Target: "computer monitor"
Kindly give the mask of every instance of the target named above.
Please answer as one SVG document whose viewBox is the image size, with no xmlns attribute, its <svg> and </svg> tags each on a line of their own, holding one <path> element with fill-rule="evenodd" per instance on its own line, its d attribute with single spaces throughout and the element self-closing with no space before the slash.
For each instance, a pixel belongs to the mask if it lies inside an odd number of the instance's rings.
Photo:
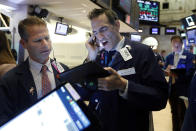
<svg viewBox="0 0 196 131">
<path fill-rule="evenodd" d="M 78 94 L 74 89 L 71 84 L 67 83 L 54 90 L 35 104 L 14 118 L 6 123 L 2 126 L 0 128 L 1 131 L 44 131 L 51 130 L 56 131 L 54 130 L 61 131 L 70 131 L 95 130 L 99 129 L 95 125 L 99 125 L 95 120 L 91 113 L 89 114 L 90 112 L 81 100 L 80 96 Z"/>
<path fill-rule="evenodd" d="M 194 13 L 193 15 L 185 17 L 186 18 L 181 19 L 183 25 L 186 30 L 196 29 L 196 16 Z"/>
<path fill-rule="evenodd" d="M 150 30 L 149 34 L 150 33 L 152 35 L 160 35 L 160 28 L 158 27 L 151 27 Z"/>
<path fill-rule="evenodd" d="M 189 37 L 188 42 L 190 45 L 195 44 L 195 38 L 190 38 Z"/>
<path fill-rule="evenodd" d="M 56 23 L 55 34 L 61 35 L 65 35 L 63 36 L 67 35 L 68 31 L 68 27 L 69 28 L 67 24 L 63 24 L 63 23 L 58 22 Z"/>
<path fill-rule="evenodd" d="M 139 16 L 139 20 L 141 24 L 159 24 L 159 14 L 160 6 L 160 2 L 155 1 L 141 0 L 137 0 L 140 10 Z"/>
<path fill-rule="evenodd" d="M 166 27 L 165 30 L 165 35 L 176 35 L 176 27 Z"/>
<path fill-rule="evenodd" d="M 140 42 L 141 40 L 141 35 L 135 34 L 131 34 L 131 40 L 134 41 Z"/>
</svg>

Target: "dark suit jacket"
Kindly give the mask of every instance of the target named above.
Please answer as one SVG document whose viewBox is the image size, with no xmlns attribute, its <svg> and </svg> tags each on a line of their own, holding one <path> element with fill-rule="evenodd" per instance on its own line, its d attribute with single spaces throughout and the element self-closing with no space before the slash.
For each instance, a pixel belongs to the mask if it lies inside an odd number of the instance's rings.
<svg viewBox="0 0 196 131">
<path fill-rule="evenodd" d="M 5 122 L 14 116 L 33 104 L 38 100 L 37 98 L 37 94 L 35 85 L 31 71 L 29 69 L 29 63 L 27 59 L 26 61 L 20 64 L 16 67 L 11 70 L 6 74 L 2 78 L 0 84 L 0 106 L 1 104 L 0 113 L 0 124 L 4 123 Z M 56 78 L 56 76 L 58 72 L 52 67 L 54 72 L 56 85 L 58 86 L 58 85 L 62 83 Z M 62 65 L 66 71 L 67 68 L 68 70 L 68 67 L 64 65 Z M 34 91 L 34 93 L 31 92 L 32 88 Z"/>
<path fill-rule="evenodd" d="M 97 109 L 96 112 L 100 118 L 100 119 L 104 126 L 104 130 L 111 131 L 131 131 L 129 130 L 138 131 L 148 131 L 149 127 L 149 111 L 160 110 L 165 108 L 168 96 L 168 86 L 164 77 L 164 75 L 159 66 L 156 60 L 153 52 L 150 47 L 139 43 L 129 41 L 128 39 L 125 39 L 125 45 L 129 45 L 132 47 L 129 51 L 133 58 L 125 62 L 119 52 L 116 57 L 111 66 L 114 69 L 118 71 L 119 70 L 131 68 L 135 68 L 136 73 L 130 75 L 122 76 L 128 80 L 128 99 L 125 99 L 119 96 L 119 90 L 107 92 L 98 90 L 94 91 L 84 90 L 83 88 L 79 90 L 80 93 L 86 100 L 88 95 L 90 101 L 89 106 L 92 110 Z M 97 63 L 101 62 L 100 61 L 100 56 L 97 57 Z"/>
<path fill-rule="evenodd" d="M 174 88 L 172 90 L 174 89 L 176 93 L 176 96 L 187 96 L 188 92 L 188 88 L 193 74 L 193 67 L 194 69 L 193 60 L 193 54 L 192 54 L 189 52 L 185 50 L 184 50 L 182 54 L 182 55 L 186 56 L 186 59 L 180 59 L 178 63 L 177 68 L 179 68 L 186 69 L 186 73 L 185 74 L 181 74 L 181 76 L 179 73 L 177 80 L 176 78 L 176 82 L 173 86 Z M 166 58 L 165 68 L 167 68 L 168 65 L 173 65 L 174 59 L 174 53 L 170 53 Z"/>
<path fill-rule="evenodd" d="M 191 82 L 190 87 L 190 92 L 188 98 L 189 96 L 189 105 L 185 115 L 184 121 L 182 129 L 182 131 L 196 131 L 196 76 L 195 74 Z"/>
</svg>

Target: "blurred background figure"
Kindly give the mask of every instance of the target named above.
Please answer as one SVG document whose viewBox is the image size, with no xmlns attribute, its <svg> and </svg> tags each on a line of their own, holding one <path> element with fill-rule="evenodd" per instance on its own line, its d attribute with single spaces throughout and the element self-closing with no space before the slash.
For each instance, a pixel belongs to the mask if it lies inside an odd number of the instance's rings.
<svg viewBox="0 0 196 131">
<path fill-rule="evenodd" d="M 188 51 L 187 51 L 182 48 L 183 42 L 180 36 L 172 36 L 171 40 L 171 44 L 173 52 L 170 53 L 166 58 L 165 66 L 166 72 L 170 77 L 169 83 L 170 85 L 170 91 L 169 102 L 171 107 L 172 119 L 173 127 L 173 131 L 180 131 L 182 126 L 186 109 L 186 107 L 184 101 L 185 99 L 186 101 L 188 93 L 188 89 L 193 73 L 193 67 L 194 69 L 193 60 L 193 55 Z"/>
<path fill-rule="evenodd" d="M 153 37 L 149 37 L 145 38 L 142 42 L 142 43 L 151 47 L 153 51 L 157 62 L 160 66 L 162 69 L 164 66 L 164 62 L 162 61 L 162 57 L 161 56 L 158 52 L 158 47 L 159 43 L 157 39 Z"/>
<path fill-rule="evenodd" d="M 1 31 L 0 32 L 0 78 L 8 71 L 14 67 L 16 66 L 16 62 L 12 54 L 8 40 L 5 34 L 5 32 Z"/>
<path fill-rule="evenodd" d="M 161 50 L 160 55 L 160 59 L 159 64 L 161 67 L 162 68 L 163 68 L 165 64 L 165 60 L 166 52 L 165 50 Z"/>
</svg>

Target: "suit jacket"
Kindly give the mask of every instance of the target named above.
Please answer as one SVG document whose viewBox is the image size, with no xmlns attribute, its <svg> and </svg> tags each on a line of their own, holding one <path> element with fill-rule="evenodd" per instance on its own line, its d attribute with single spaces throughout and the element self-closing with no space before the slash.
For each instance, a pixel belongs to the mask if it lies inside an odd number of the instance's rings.
<svg viewBox="0 0 196 131">
<path fill-rule="evenodd" d="M 187 96 L 188 92 L 188 89 L 190 82 L 191 81 L 194 69 L 193 60 L 193 54 L 192 54 L 189 52 L 185 50 L 184 50 L 182 54 L 182 55 L 186 57 L 187 58 L 181 59 L 183 58 L 180 58 L 178 64 L 177 63 L 177 68 L 182 69 L 186 69 L 186 73 L 184 74 L 179 75 L 181 74 L 179 74 L 177 79 L 176 80 L 175 84 L 173 86 L 172 90 L 174 89 L 176 93 L 176 96 Z M 166 58 L 165 68 L 167 68 L 168 65 L 173 65 L 174 59 L 174 53 L 170 53 Z"/>
<path fill-rule="evenodd" d="M 122 130 L 131 131 L 129 130 L 138 131 L 148 131 L 149 127 L 149 111 L 160 110 L 165 108 L 168 96 L 168 86 L 164 77 L 164 75 L 159 66 L 156 60 L 153 52 L 150 47 L 139 43 L 129 41 L 128 39 L 125 39 L 124 48 L 126 44 L 132 47 L 129 51 L 133 58 L 125 62 L 119 52 L 116 56 L 111 66 L 115 71 L 131 68 L 135 68 L 135 73 L 126 76 L 122 76 L 128 80 L 128 99 L 125 99 L 120 96 L 118 90 L 114 91 L 107 92 L 99 90 L 94 91 L 90 91 L 86 89 L 82 88 L 78 91 L 83 97 L 85 99 L 89 98 L 89 108 L 95 111 L 98 115 L 104 127 L 104 130 L 111 131 L 117 131 Z M 96 62 L 100 63 L 101 56 L 98 56 Z"/>
<path fill-rule="evenodd" d="M 0 112 L 0 124 L 4 123 L 5 122 L 16 115 L 17 114 L 21 112 L 28 107 L 37 102 L 37 94 L 35 85 L 31 71 L 29 69 L 29 63 L 27 59 L 26 61 L 20 64 L 16 67 L 11 70 L 6 74 L 2 78 L 0 84 L 0 103 L 1 107 Z M 56 86 L 57 86 L 62 83 L 56 78 L 57 73 L 58 73 L 54 68 L 53 66 L 52 66 L 55 78 Z M 69 68 L 68 67 L 64 65 L 62 65 L 65 70 Z"/>
<path fill-rule="evenodd" d="M 196 85 L 195 87 L 196 83 L 196 76 L 195 74 L 191 82 L 190 87 L 190 92 L 188 98 L 189 96 L 189 105 L 185 115 L 184 121 L 182 129 L 182 131 L 196 131 Z"/>
</svg>

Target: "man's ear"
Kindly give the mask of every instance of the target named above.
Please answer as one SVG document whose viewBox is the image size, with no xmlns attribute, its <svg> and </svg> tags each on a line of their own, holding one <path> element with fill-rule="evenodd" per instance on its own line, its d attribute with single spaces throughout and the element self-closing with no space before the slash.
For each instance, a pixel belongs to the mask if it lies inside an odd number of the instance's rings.
<svg viewBox="0 0 196 131">
<path fill-rule="evenodd" d="M 120 21 L 119 20 L 115 20 L 115 26 L 118 30 L 119 32 L 120 28 Z"/>
<path fill-rule="evenodd" d="M 26 42 L 23 38 L 22 40 L 21 38 L 20 43 L 23 47 L 25 50 L 26 48 Z"/>
</svg>

